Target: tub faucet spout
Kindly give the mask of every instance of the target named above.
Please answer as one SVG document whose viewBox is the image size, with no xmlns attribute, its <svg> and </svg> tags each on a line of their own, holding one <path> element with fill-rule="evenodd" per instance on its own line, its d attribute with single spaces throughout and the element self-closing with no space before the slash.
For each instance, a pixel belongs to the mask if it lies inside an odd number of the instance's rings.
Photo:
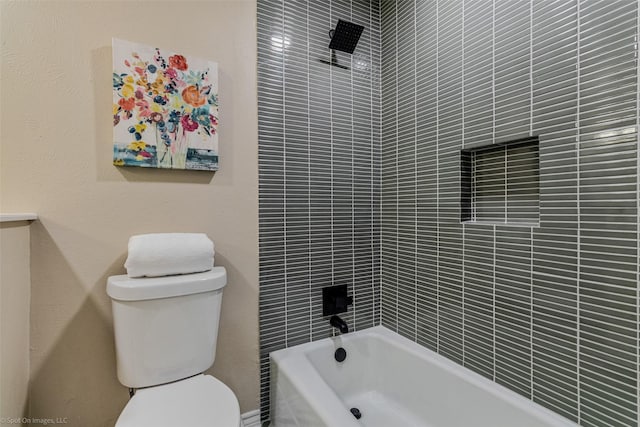
<svg viewBox="0 0 640 427">
<path fill-rule="evenodd" d="M 330 325 L 340 330 L 341 333 L 344 334 L 348 333 L 349 331 L 348 327 L 345 321 L 338 316 L 337 315 L 333 315 L 330 319 Z"/>
</svg>

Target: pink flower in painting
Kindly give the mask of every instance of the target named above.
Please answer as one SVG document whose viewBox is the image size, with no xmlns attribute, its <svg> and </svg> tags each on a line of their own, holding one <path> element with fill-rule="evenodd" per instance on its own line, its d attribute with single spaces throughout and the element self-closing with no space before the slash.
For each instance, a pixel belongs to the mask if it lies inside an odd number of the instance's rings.
<svg viewBox="0 0 640 427">
<path fill-rule="evenodd" d="M 176 79 L 177 77 L 177 72 L 176 70 L 172 68 L 168 68 L 165 72 L 167 76 L 168 77 L 172 79 Z"/>
<path fill-rule="evenodd" d="M 182 126 L 185 131 L 190 132 L 195 131 L 198 127 L 198 123 L 194 121 L 193 121 L 191 117 L 187 115 L 183 116 L 182 115 L 180 122 Z"/>
<path fill-rule="evenodd" d="M 169 62 L 170 66 L 177 69 L 181 71 L 184 71 L 188 68 L 186 59 L 184 56 L 180 55 L 174 55 L 169 57 Z"/>
<path fill-rule="evenodd" d="M 135 105 L 139 107 L 139 111 L 138 113 L 140 117 L 147 117 L 151 115 L 151 111 L 149 108 L 149 103 L 145 100 L 141 100 L 135 103 Z"/>
</svg>

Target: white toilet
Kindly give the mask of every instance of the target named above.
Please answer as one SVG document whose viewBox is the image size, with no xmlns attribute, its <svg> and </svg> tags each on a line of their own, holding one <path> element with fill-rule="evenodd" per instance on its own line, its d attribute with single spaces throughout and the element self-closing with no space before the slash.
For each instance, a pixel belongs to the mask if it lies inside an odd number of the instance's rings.
<svg viewBox="0 0 640 427">
<path fill-rule="evenodd" d="M 137 390 L 118 418 L 115 427 L 159 427 L 163 426 L 242 427 L 239 406 L 236 396 L 226 385 L 212 376 L 202 374 L 214 363 L 223 286 L 226 284 L 226 270 L 222 267 L 214 267 L 210 272 L 151 278 L 130 278 L 125 275 L 108 277 L 107 292 L 112 300 L 118 379 L 123 385 Z"/>
</svg>

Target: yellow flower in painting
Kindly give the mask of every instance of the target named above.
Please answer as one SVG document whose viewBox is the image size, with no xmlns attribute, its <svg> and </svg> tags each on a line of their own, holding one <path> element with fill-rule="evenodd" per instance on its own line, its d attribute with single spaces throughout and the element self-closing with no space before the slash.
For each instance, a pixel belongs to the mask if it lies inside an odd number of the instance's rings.
<svg viewBox="0 0 640 427">
<path fill-rule="evenodd" d="M 158 76 L 155 81 L 150 85 L 153 89 L 154 94 L 164 93 L 165 82 L 163 78 L 159 75 Z"/>
<path fill-rule="evenodd" d="M 131 143 L 126 147 L 130 150 L 133 151 L 140 151 L 146 148 L 146 143 L 143 141 L 136 141 Z"/>
<path fill-rule="evenodd" d="M 146 129 L 146 124 L 142 123 L 140 123 L 134 126 L 135 130 L 135 132 L 139 133 L 143 133 Z"/>
<path fill-rule="evenodd" d="M 175 110 L 179 110 L 182 107 L 183 103 L 182 98 L 179 96 L 174 94 L 170 94 L 172 95 L 169 95 L 169 101 L 171 109 Z"/>
<path fill-rule="evenodd" d="M 113 113 L 114 117 L 118 112 L 120 107 L 118 104 L 113 104 Z"/>
<path fill-rule="evenodd" d="M 142 161 L 145 160 L 145 157 L 141 155 L 137 155 L 135 159 L 138 161 Z"/>
<path fill-rule="evenodd" d="M 113 162 L 114 165 L 119 166 L 123 166 L 124 164 L 124 160 L 122 159 L 115 159 Z"/>
<path fill-rule="evenodd" d="M 134 78 L 132 76 L 128 75 L 124 78 L 124 82 L 127 84 L 132 85 L 134 82 Z"/>
<path fill-rule="evenodd" d="M 131 98 L 134 94 L 134 88 L 133 86 L 129 84 L 125 84 L 122 89 L 122 93 L 123 97 L 127 98 Z"/>
<path fill-rule="evenodd" d="M 152 112 L 162 113 L 162 106 L 154 102 L 154 103 L 151 104 L 151 108 Z"/>
<path fill-rule="evenodd" d="M 149 87 L 146 75 L 142 75 L 135 83 L 139 86 L 141 86 L 145 88 Z"/>
</svg>

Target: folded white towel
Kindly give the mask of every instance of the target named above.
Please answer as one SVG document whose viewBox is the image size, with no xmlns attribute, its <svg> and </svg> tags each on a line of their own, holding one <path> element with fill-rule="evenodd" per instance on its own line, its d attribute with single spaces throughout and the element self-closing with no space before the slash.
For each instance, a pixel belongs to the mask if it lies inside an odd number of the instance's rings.
<svg viewBox="0 0 640 427">
<path fill-rule="evenodd" d="M 152 277 L 200 272 L 212 270 L 214 262 L 214 244 L 204 233 L 156 233 L 150 234 L 137 235 L 130 237 L 128 245 L 128 256 L 125 265 L 129 277 L 141 277 L 145 276 Z"/>
</svg>

